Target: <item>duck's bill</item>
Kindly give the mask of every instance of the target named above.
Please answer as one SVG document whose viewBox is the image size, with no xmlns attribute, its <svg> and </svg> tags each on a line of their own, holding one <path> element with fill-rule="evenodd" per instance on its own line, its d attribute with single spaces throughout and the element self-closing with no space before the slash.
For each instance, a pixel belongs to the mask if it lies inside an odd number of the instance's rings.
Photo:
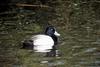
<svg viewBox="0 0 100 67">
<path fill-rule="evenodd" d="M 57 36 L 61 36 L 60 35 L 59 33 L 55 31 L 55 33 L 53 33 Z"/>
</svg>

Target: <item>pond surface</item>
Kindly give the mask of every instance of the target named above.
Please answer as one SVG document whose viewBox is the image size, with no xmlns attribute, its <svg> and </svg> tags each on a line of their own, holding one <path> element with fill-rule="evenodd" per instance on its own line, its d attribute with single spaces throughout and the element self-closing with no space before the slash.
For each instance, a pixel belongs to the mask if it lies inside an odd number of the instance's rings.
<svg viewBox="0 0 100 67">
<path fill-rule="evenodd" d="M 64 26 L 63 25 L 57 26 L 55 23 L 55 27 L 56 25 L 58 31 L 60 32 L 61 36 L 60 38 L 59 36 L 59 48 L 58 48 L 62 54 L 62 56 L 60 57 L 43 57 L 43 54 L 35 53 L 31 50 L 20 49 L 22 46 L 22 41 L 30 37 L 36 33 L 38 33 L 42 32 L 45 27 L 45 25 L 46 24 L 40 24 L 35 22 L 35 21 L 32 17 L 28 17 L 35 14 L 34 13 L 28 14 L 28 15 L 24 13 L 24 14 L 14 12 L 10 13 L 11 12 L 1 13 L 0 15 L 0 49 L 0 67 L 100 67 L 100 34 L 96 34 L 99 33 L 100 29 L 98 30 L 92 28 L 87 26 L 83 28 L 80 31 L 80 28 L 76 29 L 72 29 L 67 31 L 68 30 L 63 29 Z M 1 16 L 4 14 L 5 14 L 5 16 Z"/>
</svg>

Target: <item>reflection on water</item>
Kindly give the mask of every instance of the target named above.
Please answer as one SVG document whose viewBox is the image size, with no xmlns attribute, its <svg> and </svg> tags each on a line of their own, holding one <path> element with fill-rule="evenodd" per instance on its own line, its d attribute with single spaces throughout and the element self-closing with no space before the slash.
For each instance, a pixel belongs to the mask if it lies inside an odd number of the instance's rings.
<svg viewBox="0 0 100 67">
<path fill-rule="evenodd" d="M 56 60 L 58 61 L 54 60 L 56 61 L 41 61 L 41 64 L 47 64 L 48 66 L 49 67 L 57 66 L 60 65 L 64 65 L 65 64 L 65 60 Z"/>
<path fill-rule="evenodd" d="M 72 30 L 68 32 L 63 29 L 60 27 L 58 27 L 58 28 L 62 35 L 61 36 L 59 40 L 60 40 L 59 46 L 59 50 L 62 52 L 62 56 L 58 58 L 58 57 L 44 57 L 42 56 L 44 55 L 35 53 L 32 51 L 20 49 L 21 45 L 21 41 L 29 37 L 35 33 L 40 32 L 42 29 L 41 25 L 40 25 L 36 23 L 31 23 L 29 22 L 33 22 L 32 18 L 31 19 L 32 21 L 28 21 L 28 19 L 30 20 L 29 15 L 26 19 L 23 14 L 19 15 L 14 15 L 14 17 L 12 17 L 13 13 L 12 15 L 7 14 L 8 17 L 4 17 L 0 18 L 0 67 L 100 67 L 100 35 L 97 35 L 91 31 L 92 29 L 89 31 L 83 29 L 83 31 L 77 30 Z M 21 22 L 27 22 L 25 23 L 19 23 Z M 14 14 L 16 14 L 15 12 Z"/>
<path fill-rule="evenodd" d="M 46 60 L 42 59 L 46 57 L 42 57 L 41 55 L 35 54 L 29 51 L 25 50 L 21 50 L 19 45 L 18 45 L 21 41 L 21 40 L 25 39 L 21 36 L 24 36 L 23 31 L 23 30 L 10 31 L 6 32 L 6 31 L 7 30 L 3 31 L 3 28 L 0 34 L 0 45 L 1 43 L 0 47 L 0 65 L 2 66 L 1 64 L 4 64 L 4 66 L 8 67 L 12 66 L 15 67 L 34 66 L 41 67 L 45 66 L 50 67 L 100 67 L 100 50 L 99 37 L 97 40 L 96 36 L 97 37 L 96 35 L 89 38 L 74 36 L 70 34 L 66 35 L 65 39 L 63 38 L 61 38 L 65 40 L 62 40 L 60 44 L 61 44 L 59 48 L 61 51 L 63 55 L 59 58 L 53 58 L 51 59 L 47 58 Z M 28 35 L 30 35 L 29 33 Z M 19 32 L 16 32 L 17 31 Z"/>
</svg>

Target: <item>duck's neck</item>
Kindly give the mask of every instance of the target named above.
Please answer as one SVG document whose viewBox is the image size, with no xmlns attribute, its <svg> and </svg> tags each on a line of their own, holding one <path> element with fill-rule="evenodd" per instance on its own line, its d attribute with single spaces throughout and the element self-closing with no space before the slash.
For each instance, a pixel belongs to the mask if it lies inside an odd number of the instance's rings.
<svg viewBox="0 0 100 67">
<path fill-rule="evenodd" d="M 57 36 L 51 36 L 54 41 L 54 45 L 57 45 L 58 40 Z"/>
</svg>

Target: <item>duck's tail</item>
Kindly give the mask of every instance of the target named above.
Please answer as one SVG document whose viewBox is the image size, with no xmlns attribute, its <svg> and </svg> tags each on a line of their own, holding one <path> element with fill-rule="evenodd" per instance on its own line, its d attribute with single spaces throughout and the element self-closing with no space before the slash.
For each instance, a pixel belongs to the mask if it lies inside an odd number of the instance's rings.
<svg viewBox="0 0 100 67">
<path fill-rule="evenodd" d="M 21 49 L 26 49 L 33 50 L 34 44 L 33 46 L 33 41 L 31 40 L 26 40 L 22 42 L 22 46 Z"/>
</svg>

